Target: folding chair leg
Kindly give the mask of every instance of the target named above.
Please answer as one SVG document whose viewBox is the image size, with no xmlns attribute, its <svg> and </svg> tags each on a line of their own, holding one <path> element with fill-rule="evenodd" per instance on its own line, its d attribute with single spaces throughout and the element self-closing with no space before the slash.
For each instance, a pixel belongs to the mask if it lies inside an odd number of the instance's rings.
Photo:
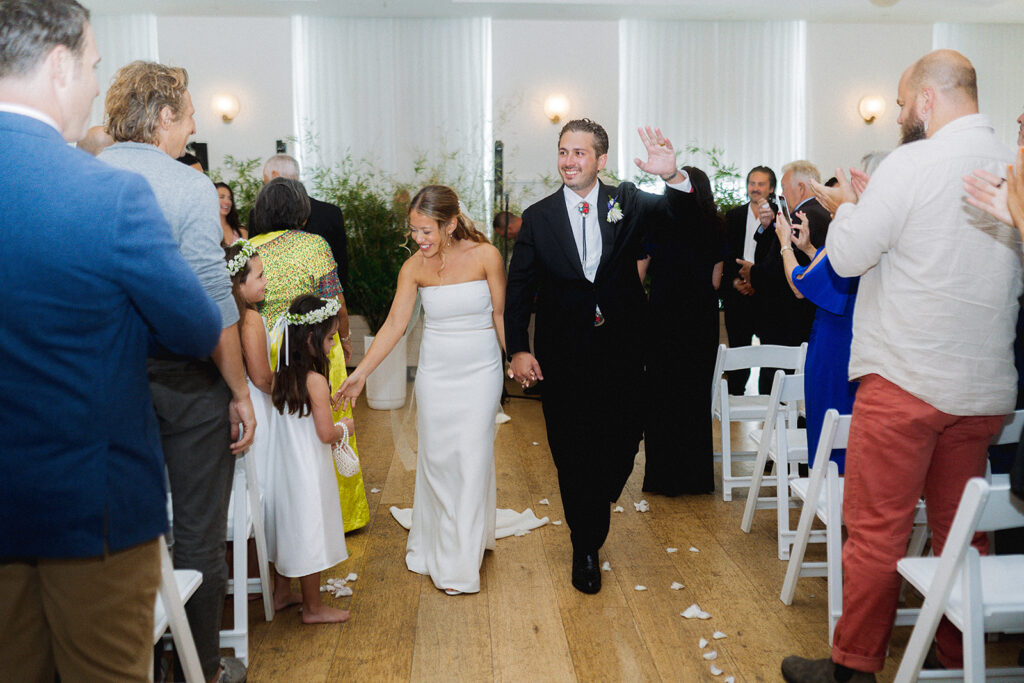
<svg viewBox="0 0 1024 683">
<path fill-rule="evenodd" d="M 817 501 L 822 493 L 823 485 L 822 479 L 812 477 L 809 482 L 808 489 L 801 513 L 793 546 L 791 550 L 788 567 L 779 599 L 786 605 L 791 605 L 795 593 L 796 583 L 799 577 L 810 535 L 812 525 L 816 515 Z"/>
<path fill-rule="evenodd" d="M 827 586 L 829 617 L 829 642 L 831 647 L 833 642 L 834 630 L 843 608 L 842 537 L 842 507 L 840 483 L 837 464 L 830 461 L 827 466 L 826 485 L 828 512 L 828 522 L 826 530 Z"/>
<path fill-rule="evenodd" d="M 161 536 L 159 541 L 162 556 L 161 561 L 161 583 L 159 592 L 168 617 L 168 623 L 179 659 L 182 665 L 186 683 L 206 683 L 181 597 L 178 590 L 173 568 L 165 538 Z"/>
<path fill-rule="evenodd" d="M 981 606 L 982 598 L 980 563 L 980 556 L 976 548 L 969 547 L 966 554 L 962 576 L 963 591 L 962 604 L 971 608 L 965 610 L 963 637 L 964 679 L 966 683 L 982 683 L 986 680 L 985 669 L 985 645 L 984 622 Z"/>
<path fill-rule="evenodd" d="M 767 461 L 768 443 L 770 436 L 768 428 L 766 424 L 762 431 L 762 435 L 755 462 L 750 485 L 748 490 L 743 517 L 741 523 L 741 530 L 746 533 L 750 533 L 752 522 L 764 476 L 764 469 Z M 778 481 L 780 472 L 776 472 L 776 481 Z"/>
<path fill-rule="evenodd" d="M 272 621 L 275 614 L 272 595 L 273 583 L 269 568 L 265 528 L 259 494 L 259 488 L 252 459 L 247 456 L 246 465 L 246 488 L 249 507 L 253 528 L 253 535 L 255 539 L 260 579 L 266 621 Z"/>
<path fill-rule="evenodd" d="M 778 559 L 786 562 L 790 556 L 790 547 L 793 542 L 794 531 L 789 528 L 789 492 L 790 470 L 791 464 L 786 460 L 776 463 L 776 476 L 778 483 L 776 489 L 777 529 Z"/>
</svg>

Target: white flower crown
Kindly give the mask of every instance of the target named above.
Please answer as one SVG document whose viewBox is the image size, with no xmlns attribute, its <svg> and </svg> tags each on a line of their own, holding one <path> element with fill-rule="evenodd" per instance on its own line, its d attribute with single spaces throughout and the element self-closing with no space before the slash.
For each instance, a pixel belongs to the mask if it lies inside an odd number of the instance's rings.
<svg viewBox="0 0 1024 683">
<path fill-rule="evenodd" d="M 311 325 L 323 322 L 336 315 L 340 309 L 341 305 L 339 300 L 334 297 L 329 299 L 321 299 L 325 305 L 319 308 L 304 314 L 298 314 L 288 313 L 283 316 L 289 325 Z"/>
<path fill-rule="evenodd" d="M 256 250 L 248 240 L 241 238 L 229 246 L 233 247 L 241 244 L 241 251 L 232 258 L 227 264 L 227 268 L 229 275 L 233 276 L 241 272 L 248 260 L 257 255 Z"/>
</svg>

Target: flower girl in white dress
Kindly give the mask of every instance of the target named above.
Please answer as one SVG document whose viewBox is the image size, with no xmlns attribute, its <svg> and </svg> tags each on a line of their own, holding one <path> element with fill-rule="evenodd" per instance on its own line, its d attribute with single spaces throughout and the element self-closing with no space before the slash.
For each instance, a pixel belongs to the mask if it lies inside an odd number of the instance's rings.
<svg viewBox="0 0 1024 683">
<path fill-rule="evenodd" d="M 344 431 L 333 423 L 330 400 L 328 355 L 333 345 L 338 325 L 336 315 L 340 307 L 338 300 L 304 295 L 295 299 L 279 323 L 283 333 L 273 385 L 269 456 L 264 505 L 269 559 L 283 580 L 275 582 L 275 603 L 285 605 L 297 600 L 290 592 L 288 578 L 298 578 L 301 587 L 302 621 L 306 623 L 343 622 L 349 618 L 349 611 L 328 607 L 321 602 L 320 573 L 348 559 L 331 445 L 344 437 Z M 344 418 L 349 435 L 355 430 L 351 418 Z"/>
</svg>

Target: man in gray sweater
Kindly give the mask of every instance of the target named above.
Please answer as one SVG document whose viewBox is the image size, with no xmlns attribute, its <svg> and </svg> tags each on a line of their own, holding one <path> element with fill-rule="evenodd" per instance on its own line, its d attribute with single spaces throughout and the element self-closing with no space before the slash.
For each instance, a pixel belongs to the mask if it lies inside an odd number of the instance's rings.
<svg viewBox="0 0 1024 683">
<path fill-rule="evenodd" d="M 239 316 L 223 256 L 216 189 L 204 174 L 175 161 L 196 129 L 186 70 L 137 60 L 119 70 L 106 96 L 107 129 L 116 142 L 98 157 L 111 165 L 141 174 L 149 182 L 181 252 L 212 299 L 218 304 L 222 319 L 220 342 L 208 360 L 184 359 L 158 349 L 149 363 L 150 388 L 160 427 L 173 504 L 174 566 L 200 570 L 204 582 L 185 606 L 206 680 L 244 681 L 246 668 L 236 659 L 220 660 L 219 634 L 227 577 L 225 546 L 227 512 L 235 457 L 251 444 L 256 426 L 242 359 L 237 325 Z"/>
</svg>

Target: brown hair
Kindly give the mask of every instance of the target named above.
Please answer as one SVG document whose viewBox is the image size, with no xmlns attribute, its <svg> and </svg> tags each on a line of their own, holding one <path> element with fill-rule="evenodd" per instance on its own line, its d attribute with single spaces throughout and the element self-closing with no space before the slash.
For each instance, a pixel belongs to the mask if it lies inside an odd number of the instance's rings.
<svg viewBox="0 0 1024 683">
<path fill-rule="evenodd" d="M 476 228 L 472 220 L 462 212 L 457 194 L 450 187 L 439 185 L 428 185 L 423 188 L 413 197 L 409 207 L 409 213 L 416 211 L 436 221 L 440 229 L 454 218 L 456 218 L 456 226 L 451 238 L 457 241 L 466 239 L 479 243 L 488 243 L 486 236 Z"/>
<path fill-rule="evenodd" d="M 244 313 L 246 309 L 258 310 L 255 305 L 245 301 L 240 291 L 240 287 L 246 280 L 252 271 L 251 266 L 252 257 L 250 257 L 239 271 L 233 275 L 229 274 L 232 287 L 232 293 L 239 311 L 240 318 L 244 317 Z M 225 253 L 224 260 L 228 263 L 242 251 L 242 244 L 240 241 L 228 246 L 223 247 Z M 241 330 L 240 324 L 238 329 Z"/>
<path fill-rule="evenodd" d="M 593 138 L 595 153 L 597 157 L 607 154 L 609 146 L 609 139 L 606 131 L 601 125 L 587 118 L 570 120 L 562 128 L 558 138 L 559 144 L 566 132 L 582 132 L 591 133 Z"/>
<path fill-rule="evenodd" d="M 272 403 L 279 413 L 297 414 L 300 418 L 312 413 L 306 378 L 309 372 L 316 372 L 329 379 L 330 360 L 323 350 L 324 340 L 337 329 L 337 316 L 332 316 L 321 322 L 308 325 L 288 324 L 286 330 L 287 340 L 281 343 L 278 354 L 284 354 L 287 347 L 287 358 L 279 358 L 271 395 Z M 325 299 L 307 294 L 296 297 L 289 306 L 288 313 L 302 315 L 325 306 Z"/>
<path fill-rule="evenodd" d="M 118 70 L 107 92 L 105 103 L 107 132 L 118 142 L 130 141 L 156 144 L 161 112 L 164 107 L 170 107 L 176 121 L 184 114 L 185 96 L 188 86 L 188 74 L 184 68 L 167 66 L 154 62 L 134 61 Z"/>
</svg>

